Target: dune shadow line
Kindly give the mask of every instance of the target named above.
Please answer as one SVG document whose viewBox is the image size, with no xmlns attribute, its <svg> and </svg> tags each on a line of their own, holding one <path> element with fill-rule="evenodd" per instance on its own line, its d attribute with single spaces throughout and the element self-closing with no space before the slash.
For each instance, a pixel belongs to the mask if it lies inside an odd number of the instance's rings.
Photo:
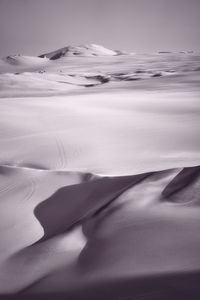
<svg viewBox="0 0 200 300">
<path fill-rule="evenodd" d="M 116 177 L 102 177 L 86 182 L 63 187 L 59 189 L 50 197 L 41 203 L 35 208 L 34 213 L 44 230 L 44 236 L 38 241 L 36 243 L 46 240 L 54 236 L 65 232 L 79 222 L 91 216 L 111 202 L 123 192 L 130 187 L 147 177 L 150 173 L 144 173 L 146 174 Z"/>
</svg>

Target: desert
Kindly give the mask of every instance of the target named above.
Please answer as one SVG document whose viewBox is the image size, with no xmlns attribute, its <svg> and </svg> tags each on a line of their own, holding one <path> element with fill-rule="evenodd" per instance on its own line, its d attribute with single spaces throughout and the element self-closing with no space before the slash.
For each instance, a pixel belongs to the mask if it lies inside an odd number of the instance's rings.
<svg viewBox="0 0 200 300">
<path fill-rule="evenodd" d="M 95 44 L 69 46 L 37 56 L 11 55 L 1 58 L 0 63 L 0 257 L 0 298 L 11 299 L 84 299 L 88 300 L 127 299 L 163 300 L 170 299 L 200 299 L 199 281 L 200 277 L 200 242 L 199 238 L 200 224 L 199 192 L 200 184 L 200 141 L 199 137 L 200 119 L 200 52 L 185 51 L 179 52 L 130 53 L 118 50 L 111 50 Z"/>
</svg>

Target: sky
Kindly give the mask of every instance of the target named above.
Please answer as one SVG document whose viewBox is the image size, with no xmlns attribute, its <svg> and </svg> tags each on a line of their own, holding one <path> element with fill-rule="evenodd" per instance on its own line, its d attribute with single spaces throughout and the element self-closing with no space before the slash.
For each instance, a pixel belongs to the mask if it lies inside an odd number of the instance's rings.
<svg viewBox="0 0 200 300">
<path fill-rule="evenodd" d="M 173 51 L 188 50 L 200 51 L 200 0 L 0 0 L 0 57 L 12 54 L 37 55 L 69 45 L 89 44 L 90 43 L 99 44 L 111 49 L 117 49 L 135 52 Z"/>
</svg>

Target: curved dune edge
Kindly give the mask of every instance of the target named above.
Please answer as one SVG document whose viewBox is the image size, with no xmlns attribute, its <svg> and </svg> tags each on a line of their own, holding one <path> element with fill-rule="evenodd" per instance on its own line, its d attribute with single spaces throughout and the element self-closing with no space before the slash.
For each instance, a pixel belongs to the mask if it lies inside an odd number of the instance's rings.
<svg viewBox="0 0 200 300">
<path fill-rule="evenodd" d="M 180 168 L 129 176 L 119 176 L 113 177 L 93 175 L 88 173 L 59 171 L 53 172 L 24 168 L 0 167 L 1 180 L 0 190 L 2 211 L 0 220 L 1 236 L 1 283 L 0 294 L 21 293 L 59 293 L 67 295 L 75 299 L 85 299 L 84 293 L 90 296 L 86 299 L 113 299 L 117 296 L 123 297 L 140 296 L 145 295 L 143 299 L 151 299 L 149 285 L 154 287 L 155 297 L 165 297 L 169 292 L 168 286 L 178 285 L 178 289 L 199 293 L 196 283 L 198 279 L 189 282 L 186 290 L 185 283 L 190 278 L 198 278 L 200 267 L 199 255 L 200 245 L 199 239 L 200 219 L 199 200 L 200 167 Z"/>
</svg>

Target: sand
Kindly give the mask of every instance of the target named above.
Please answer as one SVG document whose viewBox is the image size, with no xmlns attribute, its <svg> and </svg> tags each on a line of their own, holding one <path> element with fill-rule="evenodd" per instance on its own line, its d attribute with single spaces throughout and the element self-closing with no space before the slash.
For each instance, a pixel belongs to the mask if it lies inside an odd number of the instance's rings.
<svg viewBox="0 0 200 300">
<path fill-rule="evenodd" d="M 118 55 L 67 57 L 56 59 L 17 56 L 2 59 L 0 63 L 0 146 L 0 293 L 3 298 L 13 298 L 76 299 L 199 299 L 200 244 L 199 240 L 200 220 L 199 198 L 200 172 L 200 143 L 199 139 L 200 115 L 200 55 L 193 53 L 162 53 L 147 55 Z"/>
</svg>

